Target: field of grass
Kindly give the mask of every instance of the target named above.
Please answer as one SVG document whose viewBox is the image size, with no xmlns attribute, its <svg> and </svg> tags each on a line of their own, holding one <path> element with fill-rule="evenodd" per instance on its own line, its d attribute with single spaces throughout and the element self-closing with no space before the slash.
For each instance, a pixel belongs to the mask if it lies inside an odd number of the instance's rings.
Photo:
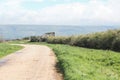
<svg viewBox="0 0 120 80">
<path fill-rule="evenodd" d="M 29 42 L 28 40 L 12 40 L 14 41 L 9 41 L 6 43 L 13 44 L 23 44 Z"/>
<path fill-rule="evenodd" d="M 79 47 L 71 46 L 67 45 L 55 44 L 41 43 L 35 42 L 29 43 L 30 42 L 26 42 L 23 44 L 27 43 L 27 44 L 31 44 L 46 45 L 52 48 L 56 55 L 58 60 L 57 67 L 59 67 L 60 71 L 63 73 L 64 79 L 65 80 L 120 80 L 120 52 L 116 52 L 108 50 L 103 50 L 91 49 Z"/>
<path fill-rule="evenodd" d="M 119 52 L 115 52 L 106 50 L 99 50 L 83 48 L 70 46 L 68 45 L 51 44 L 44 44 L 47 45 L 53 49 L 56 54 L 57 58 L 58 58 L 58 62 L 57 66 L 59 67 L 62 72 L 64 76 L 64 80 L 120 80 L 120 54 Z"/>
<path fill-rule="evenodd" d="M 0 58 L 14 52 L 21 49 L 23 48 L 20 46 L 15 45 L 11 45 L 4 43 L 0 43 Z"/>
<path fill-rule="evenodd" d="M 88 49 L 76 47 L 74 47 L 66 45 L 49 45 L 55 52 L 57 56 L 59 62 L 58 63 L 59 66 L 64 75 L 64 79 L 67 80 L 120 80 L 120 54 L 116 52 L 100 50 Z"/>
</svg>

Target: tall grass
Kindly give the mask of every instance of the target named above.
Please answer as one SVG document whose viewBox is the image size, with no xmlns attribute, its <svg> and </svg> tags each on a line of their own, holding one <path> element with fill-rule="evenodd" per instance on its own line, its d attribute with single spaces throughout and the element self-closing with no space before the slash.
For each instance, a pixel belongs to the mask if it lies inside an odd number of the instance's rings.
<svg viewBox="0 0 120 80">
<path fill-rule="evenodd" d="M 58 62 L 57 63 L 57 68 L 58 66 L 60 70 L 63 74 L 64 80 L 120 80 L 120 52 L 116 52 L 108 50 L 101 50 L 91 49 L 79 47 L 72 46 L 60 44 L 54 44 L 42 43 L 38 43 L 34 42 L 36 43 L 32 43 L 30 44 L 35 44 L 46 45 L 50 47 L 55 53 L 57 57 Z"/>
</svg>

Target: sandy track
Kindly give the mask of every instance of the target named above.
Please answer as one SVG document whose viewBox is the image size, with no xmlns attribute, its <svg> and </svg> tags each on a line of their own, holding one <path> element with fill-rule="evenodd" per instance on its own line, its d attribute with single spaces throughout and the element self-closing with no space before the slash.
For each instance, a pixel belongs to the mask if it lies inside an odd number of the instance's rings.
<svg viewBox="0 0 120 80">
<path fill-rule="evenodd" d="M 47 46 L 33 45 L 21 45 L 25 47 L 25 48 L 12 54 L 7 56 L 4 58 L 0 60 L 0 80 L 62 80 L 58 73 L 57 72 L 55 66 L 56 60 L 55 56 L 52 52 Z"/>
</svg>

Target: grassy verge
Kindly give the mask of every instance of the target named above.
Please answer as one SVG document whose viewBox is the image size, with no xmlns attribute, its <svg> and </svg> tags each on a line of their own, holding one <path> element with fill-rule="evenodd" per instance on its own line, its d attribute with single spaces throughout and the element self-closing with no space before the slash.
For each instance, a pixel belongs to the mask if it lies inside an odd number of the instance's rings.
<svg viewBox="0 0 120 80">
<path fill-rule="evenodd" d="M 27 40 L 15 40 L 13 41 L 9 41 L 6 43 L 13 44 L 24 44 L 30 42 Z"/>
<path fill-rule="evenodd" d="M 4 43 L 0 43 L 0 58 L 14 52 L 23 48 L 23 47 L 15 45 L 11 45 Z"/>
<path fill-rule="evenodd" d="M 58 64 L 57 64 L 60 69 L 62 72 L 64 76 L 64 80 L 120 80 L 120 56 L 119 52 L 115 52 L 106 50 L 99 50 L 91 49 L 76 47 L 71 46 L 67 45 L 52 44 L 42 43 L 43 44 L 47 45 L 53 49 L 58 59 Z M 37 44 L 39 43 L 35 43 L 33 44 Z"/>
</svg>

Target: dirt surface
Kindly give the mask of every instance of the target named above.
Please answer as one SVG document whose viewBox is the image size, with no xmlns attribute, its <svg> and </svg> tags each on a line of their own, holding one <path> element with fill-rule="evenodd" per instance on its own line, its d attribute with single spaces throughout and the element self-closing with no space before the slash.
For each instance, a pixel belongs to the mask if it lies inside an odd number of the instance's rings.
<svg viewBox="0 0 120 80">
<path fill-rule="evenodd" d="M 0 60 L 0 80 L 62 80 L 62 79 L 59 73 L 57 73 L 55 66 L 56 62 L 56 58 L 54 54 L 51 50 L 51 49 L 46 46 L 34 45 L 21 45 L 25 47 L 25 48 L 12 54 L 5 57 L 1 59 Z"/>
</svg>

